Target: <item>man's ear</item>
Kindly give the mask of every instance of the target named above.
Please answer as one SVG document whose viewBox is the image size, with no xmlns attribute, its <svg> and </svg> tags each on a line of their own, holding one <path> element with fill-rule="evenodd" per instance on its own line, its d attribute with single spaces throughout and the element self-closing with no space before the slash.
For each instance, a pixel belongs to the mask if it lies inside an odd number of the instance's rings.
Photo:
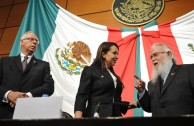
<svg viewBox="0 0 194 126">
<path fill-rule="evenodd" d="M 20 40 L 20 45 L 22 45 L 23 44 L 23 40 Z"/>
<path fill-rule="evenodd" d="M 167 53 L 172 59 L 172 53 L 173 52 L 169 51 Z"/>
</svg>

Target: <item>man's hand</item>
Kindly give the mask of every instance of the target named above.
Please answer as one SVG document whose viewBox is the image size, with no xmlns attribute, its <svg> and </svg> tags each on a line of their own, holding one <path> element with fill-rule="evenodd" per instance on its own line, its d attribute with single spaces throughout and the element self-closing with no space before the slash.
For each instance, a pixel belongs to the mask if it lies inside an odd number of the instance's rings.
<svg viewBox="0 0 194 126">
<path fill-rule="evenodd" d="M 140 93 L 142 93 L 145 89 L 145 82 L 138 77 L 139 76 L 134 75 L 134 76 L 136 79 L 134 86 L 138 91 Z"/>
<path fill-rule="evenodd" d="M 16 100 L 19 98 L 23 98 L 28 97 L 26 94 L 26 93 L 14 91 L 10 91 L 12 92 L 9 92 L 7 98 L 9 102 L 10 100 L 10 103 L 11 107 L 15 107 L 16 103 Z"/>
</svg>

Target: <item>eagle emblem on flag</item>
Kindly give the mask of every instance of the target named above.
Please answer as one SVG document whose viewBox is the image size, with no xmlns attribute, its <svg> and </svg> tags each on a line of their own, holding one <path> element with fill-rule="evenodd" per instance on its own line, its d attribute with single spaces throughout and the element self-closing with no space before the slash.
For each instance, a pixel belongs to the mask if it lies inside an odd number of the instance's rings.
<svg viewBox="0 0 194 126">
<path fill-rule="evenodd" d="M 62 49 L 60 48 L 58 48 L 54 51 L 56 51 L 55 55 L 57 62 L 57 63 L 61 68 L 63 70 L 67 72 L 68 74 L 73 75 L 80 75 L 81 72 L 84 67 L 89 65 L 91 61 L 91 52 L 89 46 L 83 42 L 79 41 L 76 42 L 68 43 L 67 46 Z"/>
</svg>

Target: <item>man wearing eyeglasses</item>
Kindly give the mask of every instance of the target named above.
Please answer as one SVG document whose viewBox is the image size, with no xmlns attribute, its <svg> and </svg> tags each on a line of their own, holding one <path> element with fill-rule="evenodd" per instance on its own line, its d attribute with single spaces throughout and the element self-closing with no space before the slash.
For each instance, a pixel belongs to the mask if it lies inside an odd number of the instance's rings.
<svg viewBox="0 0 194 126">
<path fill-rule="evenodd" d="M 15 105 L 16 105 L 16 101 L 18 98 L 39 97 L 41 97 L 43 94 L 52 95 L 54 91 L 54 81 L 51 74 L 50 73 L 50 67 L 48 62 L 40 60 L 34 57 L 33 53 L 37 50 L 36 49 L 39 44 L 38 38 L 33 32 L 27 31 L 21 38 L 20 42 L 21 48 L 21 52 L 18 56 L 6 57 L 0 59 L 0 119 L 12 119 L 13 114 Z"/>
<path fill-rule="evenodd" d="M 150 53 L 150 58 L 154 66 L 152 74 L 152 79 L 148 84 L 148 89 L 149 90 L 145 89 L 145 82 L 138 77 L 136 76 L 135 75 L 136 81 L 134 85 L 135 87 L 138 91 L 138 96 L 139 102 L 144 111 L 153 113 L 152 114 L 152 116 L 177 116 L 194 114 L 194 64 L 177 65 L 176 62 L 174 55 L 172 51 L 167 45 L 160 43 L 156 43 L 152 45 Z"/>
</svg>

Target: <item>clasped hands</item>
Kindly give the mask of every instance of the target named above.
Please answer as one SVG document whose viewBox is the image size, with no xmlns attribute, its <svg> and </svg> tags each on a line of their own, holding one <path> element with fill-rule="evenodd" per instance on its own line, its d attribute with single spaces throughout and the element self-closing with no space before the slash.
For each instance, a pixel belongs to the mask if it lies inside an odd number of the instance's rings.
<svg viewBox="0 0 194 126">
<path fill-rule="evenodd" d="M 11 107 L 15 107 L 16 103 L 16 100 L 19 98 L 25 98 L 29 96 L 25 93 L 16 91 L 10 91 L 7 96 L 7 98 L 9 102 Z"/>
</svg>

